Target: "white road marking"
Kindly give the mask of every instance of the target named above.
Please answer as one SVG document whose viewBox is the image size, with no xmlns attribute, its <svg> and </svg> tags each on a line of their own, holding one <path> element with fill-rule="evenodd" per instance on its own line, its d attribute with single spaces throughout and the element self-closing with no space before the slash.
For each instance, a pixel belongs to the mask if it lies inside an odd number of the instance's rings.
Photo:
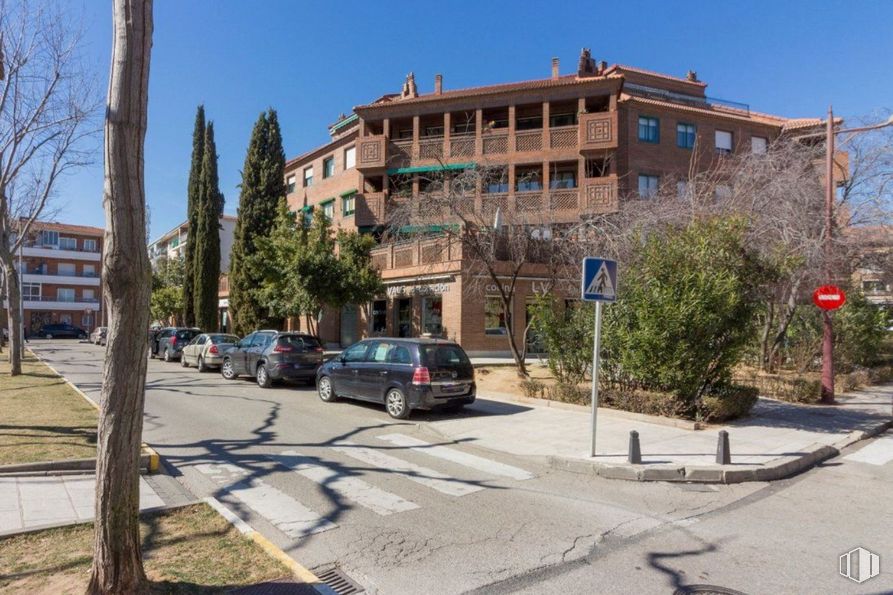
<svg viewBox="0 0 893 595">
<path fill-rule="evenodd" d="M 290 469 L 345 498 L 373 511 L 382 516 L 417 509 L 418 505 L 397 495 L 378 488 L 357 477 L 346 476 L 330 468 L 321 465 L 313 459 L 302 455 L 298 452 L 293 450 L 283 452 L 277 455 L 267 455 L 270 459 Z"/>
<path fill-rule="evenodd" d="M 405 461 L 375 449 L 357 445 L 351 442 L 341 441 L 333 449 L 363 462 L 394 473 L 448 495 L 457 496 L 462 496 L 482 490 L 483 487 L 451 478 L 434 470 Z"/>
<path fill-rule="evenodd" d="M 377 438 L 397 446 L 406 447 L 414 451 L 451 462 L 496 476 L 500 476 L 521 481 L 531 479 L 535 477 L 532 473 L 511 465 L 505 464 L 444 446 L 434 445 L 412 437 L 400 434 L 386 434 Z"/>
<path fill-rule="evenodd" d="M 337 525 L 319 515 L 288 495 L 258 478 L 247 477 L 248 472 L 238 466 L 226 463 L 220 464 L 204 464 L 196 465 L 196 469 L 208 476 L 225 491 L 244 503 L 292 539 L 298 539 L 307 535 L 334 529 Z"/>
<path fill-rule="evenodd" d="M 893 460 L 893 436 L 885 436 L 844 457 L 844 459 L 880 466 L 885 464 Z"/>
</svg>

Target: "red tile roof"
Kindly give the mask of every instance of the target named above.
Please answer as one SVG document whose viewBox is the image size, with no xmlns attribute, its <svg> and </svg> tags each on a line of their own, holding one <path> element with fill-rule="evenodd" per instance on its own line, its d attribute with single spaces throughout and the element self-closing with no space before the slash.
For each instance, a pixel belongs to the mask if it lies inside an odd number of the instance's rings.
<svg viewBox="0 0 893 595">
<path fill-rule="evenodd" d="M 671 75 L 625 65 L 615 64 L 606 69 L 606 73 L 621 72 L 626 71 L 651 76 L 702 87 L 706 87 L 708 85 L 701 81 L 691 81 L 686 78 L 676 77 Z"/>
<path fill-rule="evenodd" d="M 75 234 L 100 236 L 104 235 L 105 229 L 96 227 L 40 221 L 35 221 L 31 227 L 31 231 L 53 231 L 66 232 Z"/>
</svg>

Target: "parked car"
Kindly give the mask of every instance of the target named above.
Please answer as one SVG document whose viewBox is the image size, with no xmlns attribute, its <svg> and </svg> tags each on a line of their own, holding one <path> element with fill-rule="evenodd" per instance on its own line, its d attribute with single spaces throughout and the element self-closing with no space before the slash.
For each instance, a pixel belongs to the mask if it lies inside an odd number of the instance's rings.
<svg viewBox="0 0 893 595">
<path fill-rule="evenodd" d="M 242 339 L 231 349 L 224 353 L 221 369 L 222 376 L 229 380 L 234 379 L 240 375 L 247 375 L 256 378 L 258 385 L 267 389 L 276 381 L 283 379 L 303 379 L 310 383 L 315 380 L 317 371 L 323 360 L 323 348 L 318 338 L 307 334 L 269 330 L 255 332 Z"/>
<path fill-rule="evenodd" d="M 198 328 L 176 327 L 168 327 L 161 330 L 158 334 L 155 340 L 155 347 L 150 354 L 153 357 L 160 357 L 166 362 L 170 362 L 179 359 L 183 348 L 195 337 L 203 332 Z"/>
<path fill-rule="evenodd" d="M 358 342 L 321 366 L 317 375 L 317 391 L 322 401 L 331 402 L 343 397 L 384 404 L 389 415 L 398 419 L 406 419 L 413 410 L 441 407 L 457 410 L 474 402 L 476 395 L 473 367 L 462 347 L 455 342 L 424 338 L 407 339 L 387 338 L 373 338 Z"/>
<path fill-rule="evenodd" d="M 43 325 L 36 335 L 48 339 L 57 338 L 66 338 L 87 339 L 88 334 L 85 330 L 66 323 L 53 324 Z"/>
<path fill-rule="evenodd" d="M 91 333 L 89 337 L 89 341 L 95 345 L 100 345 L 106 337 L 107 333 L 107 327 L 96 327 Z"/>
<path fill-rule="evenodd" d="M 223 353 L 232 348 L 239 340 L 239 336 L 220 333 L 204 333 L 197 336 L 183 348 L 181 356 L 181 363 L 183 367 L 197 366 L 199 372 L 204 372 L 211 368 L 219 368 L 223 361 Z"/>
</svg>

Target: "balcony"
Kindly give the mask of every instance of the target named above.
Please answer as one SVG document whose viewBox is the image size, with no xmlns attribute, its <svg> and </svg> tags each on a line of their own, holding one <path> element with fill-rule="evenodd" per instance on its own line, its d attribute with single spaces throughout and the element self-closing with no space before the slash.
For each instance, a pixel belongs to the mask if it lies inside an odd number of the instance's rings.
<svg viewBox="0 0 893 595">
<path fill-rule="evenodd" d="M 387 164 L 386 137 L 383 135 L 374 135 L 358 138 L 357 142 L 356 159 L 357 157 L 356 167 L 361 171 L 367 171 L 384 168 Z"/>
<path fill-rule="evenodd" d="M 618 120 L 616 111 L 580 114 L 578 127 L 579 133 L 578 145 L 581 152 L 614 149 L 618 147 Z"/>
<path fill-rule="evenodd" d="M 461 260 L 461 247 L 455 242 L 451 242 L 445 238 L 411 241 L 392 244 L 373 249 L 371 254 L 373 267 L 382 272 L 397 269 L 405 269 L 413 267 L 421 267 L 428 270 L 432 267 L 442 267 L 447 263 Z M 407 274 L 404 270 L 400 274 Z"/>
<path fill-rule="evenodd" d="M 98 298 L 86 298 L 78 297 L 71 299 L 59 299 L 58 297 L 46 296 L 28 296 L 23 298 L 23 307 L 27 309 L 34 310 L 63 311 L 99 311 L 99 302 Z"/>
<path fill-rule="evenodd" d="M 24 257 L 30 257 L 73 260 L 90 261 L 98 262 L 101 258 L 100 252 L 96 251 L 89 251 L 66 249 L 61 249 L 56 245 L 46 245 L 34 243 L 24 245 L 21 252 Z"/>
<path fill-rule="evenodd" d="M 97 274 L 71 273 L 57 273 L 53 274 L 38 270 L 26 271 L 23 275 L 23 281 L 27 283 L 53 284 L 60 285 L 83 286 L 91 286 L 98 287 L 100 284 L 100 279 Z"/>
<path fill-rule="evenodd" d="M 364 193 L 356 195 L 356 203 L 355 222 L 358 227 L 377 226 L 384 225 L 386 221 L 385 204 L 385 192 L 379 192 L 377 193 Z"/>
</svg>

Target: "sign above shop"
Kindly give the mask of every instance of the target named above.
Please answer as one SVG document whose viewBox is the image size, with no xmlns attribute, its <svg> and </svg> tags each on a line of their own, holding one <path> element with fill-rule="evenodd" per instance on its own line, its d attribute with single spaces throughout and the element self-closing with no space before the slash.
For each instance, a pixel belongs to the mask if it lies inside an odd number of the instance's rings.
<svg viewBox="0 0 893 595">
<path fill-rule="evenodd" d="M 426 295 L 441 294 L 449 292 L 450 287 L 450 283 L 437 283 L 433 284 L 413 285 L 387 286 L 386 293 L 388 297 L 419 295 Z"/>
</svg>

